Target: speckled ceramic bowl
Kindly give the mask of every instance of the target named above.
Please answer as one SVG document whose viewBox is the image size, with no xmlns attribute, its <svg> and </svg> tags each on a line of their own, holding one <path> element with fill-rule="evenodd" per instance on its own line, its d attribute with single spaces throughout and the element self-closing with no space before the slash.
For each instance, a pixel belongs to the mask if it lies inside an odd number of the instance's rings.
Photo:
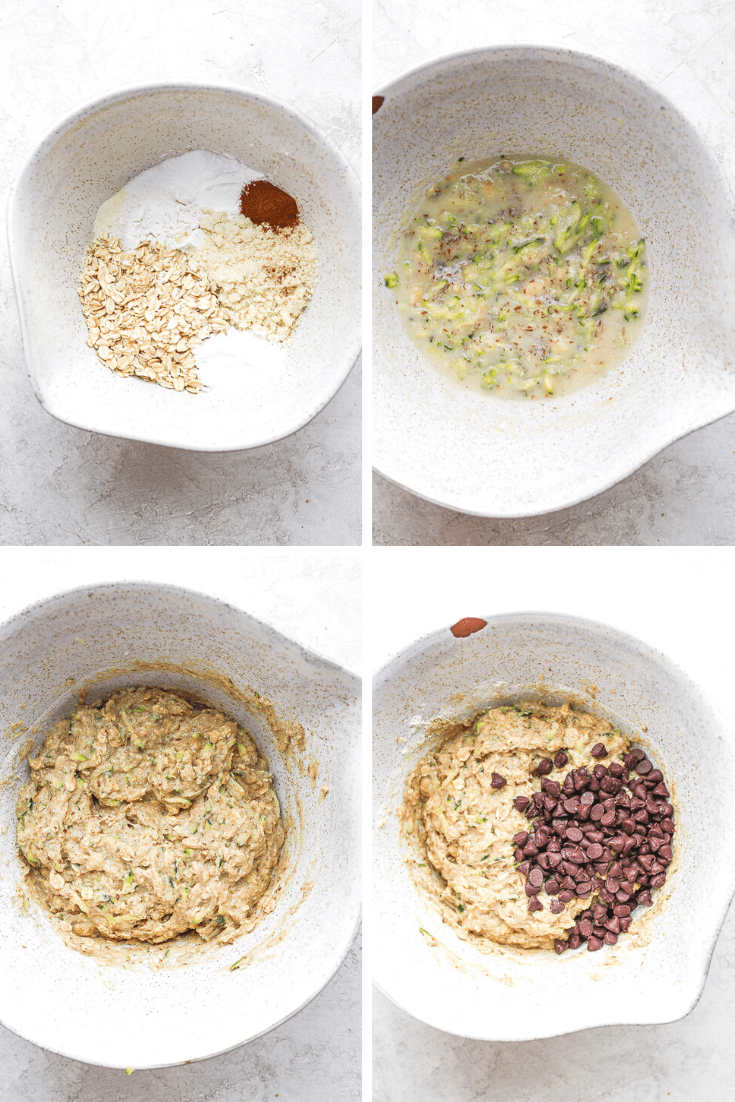
<svg viewBox="0 0 735 1102">
<path fill-rule="evenodd" d="M 0 720 L 2 759 L 0 770 L 0 1022 L 26 1039 L 69 1057 L 106 1066 L 147 1068 L 214 1056 L 261 1034 L 290 1017 L 318 993 L 338 968 L 353 938 L 359 907 L 359 684 L 356 677 L 303 648 L 241 610 L 189 590 L 148 583 L 117 583 L 72 591 L 33 606 L 0 627 Z M 89 679 L 88 700 L 130 683 L 191 690 L 246 725 L 266 753 L 288 828 L 275 907 L 254 930 L 227 947 L 198 946 L 189 962 L 179 966 L 180 940 L 164 962 L 165 946 L 132 949 L 130 965 L 100 963 L 67 946 L 48 915 L 36 903 L 23 907 L 22 867 L 15 850 L 15 797 L 29 767 L 22 760 L 27 739 L 12 724 L 29 726 L 37 749 L 51 723 L 70 713 Z M 283 755 L 261 717 L 215 684 L 214 676 L 229 677 L 238 689 L 251 688 L 272 701 L 280 718 L 299 720 L 307 731 L 304 751 Z M 179 672 L 130 670 L 134 661 L 183 667 Z M 318 762 L 315 780 L 306 773 L 311 762 Z M 233 972 L 229 968 L 243 956 L 247 960 Z"/>
<path fill-rule="evenodd" d="M 86 105 L 54 127 L 23 166 L 12 191 L 8 211 L 10 253 L 28 369 L 38 399 L 48 412 L 69 424 L 100 433 L 196 450 L 217 451 L 247 449 L 279 439 L 304 426 L 326 405 L 344 381 L 360 348 L 360 212 L 357 179 L 346 161 L 308 117 L 269 96 L 232 87 L 178 83 L 131 88 L 113 92 Z M 91 240 L 97 208 L 134 176 L 164 159 L 198 149 L 228 154 L 270 178 L 297 199 L 301 216 L 314 233 L 320 263 L 314 296 L 296 326 L 284 366 L 244 364 L 242 372 L 223 372 L 200 395 L 178 394 L 137 378 L 125 379 L 108 371 L 86 343 L 87 330 L 77 293 L 84 255 Z"/>
<path fill-rule="evenodd" d="M 467 638 L 455 638 L 446 627 L 408 646 L 376 675 L 374 691 L 374 965 L 377 985 L 403 1009 L 434 1027 L 468 1037 L 492 1040 L 529 1040 L 603 1025 L 669 1023 L 690 1012 L 702 992 L 714 944 L 735 886 L 735 829 L 727 800 L 714 794 L 730 792 L 735 784 L 735 745 L 733 733 L 688 677 L 661 654 L 629 636 L 601 624 L 554 614 L 523 613 L 487 618 L 487 627 Z M 598 953 L 499 950 L 486 954 L 460 939 L 416 887 L 405 860 L 412 855 L 400 835 L 398 818 L 406 777 L 431 746 L 428 729 L 437 718 L 469 718 L 484 706 L 529 696 L 554 702 L 580 697 L 644 747 L 663 771 L 678 811 L 673 862 L 679 862 L 649 909 L 639 908 L 631 932 Z"/>
<path fill-rule="evenodd" d="M 381 474 L 422 497 L 462 512 L 507 517 L 540 514 L 577 503 L 615 484 L 675 439 L 735 410 L 735 222 L 729 189 L 715 160 L 692 125 L 660 92 L 614 64 L 586 55 L 554 48 L 516 46 L 489 48 L 433 61 L 380 90 L 385 100 L 373 118 L 374 144 L 374 464 Z M 648 243 L 650 294 L 648 314 L 641 336 L 621 366 L 588 387 L 566 397 L 522 403 L 463 390 L 426 361 L 401 326 L 392 295 L 384 285 L 384 273 L 391 272 L 395 230 L 429 184 L 443 177 L 461 155 L 473 159 L 515 152 L 565 158 L 585 166 L 611 185 L 630 209 Z"/>
</svg>

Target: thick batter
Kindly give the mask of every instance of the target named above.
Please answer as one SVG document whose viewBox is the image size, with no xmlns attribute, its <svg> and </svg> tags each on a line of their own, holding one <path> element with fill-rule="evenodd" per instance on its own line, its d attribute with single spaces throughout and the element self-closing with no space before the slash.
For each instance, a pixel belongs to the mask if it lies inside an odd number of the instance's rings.
<svg viewBox="0 0 735 1102">
<path fill-rule="evenodd" d="M 219 712 L 181 694 L 158 689 L 134 688 L 116 692 L 106 701 L 83 707 L 51 729 L 37 759 L 28 758 L 32 773 L 18 799 L 18 845 L 37 890 L 50 910 L 69 919 L 74 934 L 159 943 L 192 929 L 204 939 L 231 940 L 246 927 L 255 905 L 269 887 L 286 834 L 267 762 L 245 730 Z"/>
<path fill-rule="evenodd" d="M 592 769 L 596 762 L 590 750 L 602 741 L 608 751 L 604 762 L 621 761 L 631 741 L 604 720 L 566 704 L 559 708 L 535 704 L 496 707 L 478 716 L 470 726 L 458 724 L 447 732 L 433 752 L 419 763 L 407 782 L 404 815 L 406 830 L 420 850 L 419 865 L 425 862 L 434 872 L 428 888 L 440 902 L 443 916 L 461 935 L 522 948 L 554 948 L 554 939 L 565 937 L 577 914 L 589 907 L 591 901 L 574 897 L 558 914 L 552 913 L 546 892 L 540 894 L 544 909 L 531 912 L 514 852 L 513 836 L 529 828 L 528 819 L 512 803 L 517 796 L 531 796 L 540 786 L 535 771 L 540 762 L 564 750 L 567 763 L 549 772 L 548 779 L 561 781 L 570 770 L 584 765 Z"/>
</svg>

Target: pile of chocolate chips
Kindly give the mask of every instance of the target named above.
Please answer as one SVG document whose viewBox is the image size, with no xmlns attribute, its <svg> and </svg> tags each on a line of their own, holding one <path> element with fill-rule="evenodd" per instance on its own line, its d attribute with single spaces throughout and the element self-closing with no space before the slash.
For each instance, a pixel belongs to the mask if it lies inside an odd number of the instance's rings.
<svg viewBox="0 0 735 1102">
<path fill-rule="evenodd" d="M 636 905 L 651 906 L 651 890 L 662 887 L 672 858 L 673 808 L 661 771 L 654 769 L 642 750 L 635 748 L 624 756 L 624 766 L 615 762 L 606 767 L 600 760 L 609 753 L 601 741 L 590 752 L 598 761 L 590 775 L 584 766 L 568 772 L 561 784 L 547 777 L 554 767 L 562 770 L 569 758 L 563 751 L 540 762 L 535 773 L 542 777 L 541 786 L 531 797 L 519 796 L 512 803 L 534 823 L 534 832 L 522 831 L 513 837 L 518 868 L 525 878 L 530 912 L 544 909 L 538 896 L 543 887 L 552 899 L 549 910 L 558 915 L 574 897 L 586 899 L 599 890 L 599 901 L 580 913 L 566 940 L 555 939 L 555 951 L 560 954 L 568 948 L 576 949 L 586 940 L 589 952 L 616 943 L 620 933 L 628 932 Z"/>
</svg>

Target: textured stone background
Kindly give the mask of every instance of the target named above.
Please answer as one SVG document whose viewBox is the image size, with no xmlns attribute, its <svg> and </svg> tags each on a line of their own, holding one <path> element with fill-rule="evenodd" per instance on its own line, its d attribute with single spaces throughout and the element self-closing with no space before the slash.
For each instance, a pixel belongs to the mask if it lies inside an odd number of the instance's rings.
<svg viewBox="0 0 735 1102">
<path fill-rule="evenodd" d="M 361 1097 L 361 995 L 360 940 L 358 935 L 336 975 L 309 1006 L 270 1033 L 227 1054 L 194 1064 L 126 1075 L 124 1071 L 96 1067 L 48 1053 L 0 1026 L 0 1102 L 239 1102 L 357 1102 Z M 155 549 L 46 549 L 5 548 L 0 555 L 5 578 L 13 578 L 16 584 L 0 588 L 0 621 L 14 615 L 29 603 L 76 586 L 119 579 L 152 580 L 190 587 L 240 606 L 307 647 L 356 672 L 361 665 L 361 567 L 358 552 L 315 553 L 286 549 L 276 554 L 230 548 Z"/>
<path fill-rule="evenodd" d="M 360 374 L 358 365 L 331 403 L 306 427 L 288 439 L 247 452 L 206 454 L 114 439 L 67 426 L 48 415 L 37 402 L 26 373 L 4 233 L 0 237 L 0 387 L 3 397 L 0 419 L 0 543 L 62 545 L 356 544 L 360 539 Z M 0 8 L 0 189 L 3 208 L 11 184 L 25 157 L 56 120 L 89 99 L 112 88 L 155 79 L 215 80 L 263 91 L 290 102 L 312 117 L 359 171 L 361 133 L 359 111 L 361 49 L 359 0 L 268 0 L 268 4 L 222 0 L 4 0 Z"/>
<path fill-rule="evenodd" d="M 686 672 L 730 721 L 732 738 L 732 650 L 729 614 L 735 595 L 731 549 L 722 548 L 545 548 L 498 548 L 490 557 L 484 549 L 404 551 L 388 548 L 374 557 L 371 582 L 374 598 L 366 609 L 367 638 L 371 646 L 365 662 L 374 670 L 415 639 L 466 616 L 488 616 L 523 610 L 554 611 L 596 620 L 628 633 L 659 650 Z M 374 1102 L 670 1102 L 733 1099 L 732 1049 L 735 1020 L 735 907 L 732 903 L 718 938 L 703 993 L 695 1009 L 685 1019 L 668 1025 L 603 1027 L 534 1042 L 496 1043 L 467 1040 L 429 1027 L 401 1010 L 379 992 L 374 991 L 373 1044 Z M 564 1003 L 559 1000 L 558 1029 L 564 1030 Z M 728 800 L 729 792 L 716 792 L 711 798 Z"/>
<path fill-rule="evenodd" d="M 517 3 L 480 0 L 375 0 L 374 13 L 372 87 L 377 89 L 407 69 L 437 56 L 487 44 L 531 43 L 575 48 L 608 58 L 631 69 L 660 88 L 686 113 L 706 138 L 731 181 L 735 181 L 735 73 L 731 61 L 735 36 L 735 6 L 728 0 L 619 0 L 614 5 L 602 0 L 566 0 L 552 5 L 544 0 L 521 0 Z M 731 416 L 672 445 L 623 482 L 591 500 L 554 514 L 519 520 L 476 518 L 425 502 L 376 475 L 374 481 L 374 542 L 380 544 L 427 545 L 467 544 L 600 545 L 728 545 L 735 537 L 733 485 L 735 478 L 735 416 Z"/>
</svg>

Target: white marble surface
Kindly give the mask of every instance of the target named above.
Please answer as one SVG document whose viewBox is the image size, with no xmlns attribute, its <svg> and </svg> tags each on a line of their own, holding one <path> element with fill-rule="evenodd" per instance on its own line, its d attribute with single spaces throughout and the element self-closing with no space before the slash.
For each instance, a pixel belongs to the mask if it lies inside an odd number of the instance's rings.
<svg viewBox="0 0 735 1102">
<path fill-rule="evenodd" d="M 527 609 L 556 611 L 603 621 L 656 647 L 684 669 L 726 716 L 732 717 L 731 632 L 726 614 L 735 596 L 730 549 L 576 548 L 498 548 L 489 561 L 486 551 L 471 548 L 463 552 L 460 570 L 455 550 L 421 549 L 408 556 L 401 549 L 386 549 L 375 555 L 371 568 L 372 603 L 366 610 L 366 638 L 371 640 L 369 663 L 374 670 L 413 640 L 468 615 L 479 616 Z M 534 1042 L 500 1043 L 470 1041 L 430 1028 L 402 1011 L 380 993 L 374 992 L 373 1045 L 373 1097 L 376 1102 L 508 1102 L 592 1102 L 693 1102 L 702 1098 L 732 1098 L 731 1046 L 735 1020 L 735 905 L 731 905 L 714 953 L 703 994 L 696 1008 L 682 1021 L 666 1025 L 639 1027 L 606 1027 Z M 564 1005 L 559 1005 L 559 1028 L 564 1029 Z"/>
<path fill-rule="evenodd" d="M 557 5 L 535 0 L 510 5 L 493 0 L 426 0 L 419 7 L 411 0 L 374 0 L 372 86 L 375 91 L 404 71 L 436 56 L 488 44 L 533 43 L 574 48 L 608 58 L 631 69 L 660 88 L 687 114 L 706 138 L 732 183 L 735 179 L 735 72 L 730 61 L 735 41 L 735 9 L 729 0 L 621 0 L 612 7 L 606 0 L 565 0 Z M 735 499 L 732 489 L 735 472 L 735 415 L 673 444 L 623 482 L 591 500 L 560 512 L 523 520 L 501 520 L 466 516 L 424 501 L 376 476 L 373 497 L 375 544 L 430 545 L 598 544 L 602 545 L 727 544 L 735 539 Z"/>
<path fill-rule="evenodd" d="M 334 399 L 308 426 L 288 439 L 248 452 L 209 454 L 170 449 L 102 436 L 67 426 L 48 415 L 36 401 L 26 373 L 4 233 L 0 237 L 0 382 L 4 405 L 0 421 L 0 543 L 31 545 L 235 545 L 352 545 L 360 542 L 360 373 L 358 364 Z M 251 0 L 65 0 L 5 0 L 0 7 L 0 193 L 4 200 L 23 159 L 56 120 L 90 98 L 118 86 L 168 78 L 229 82 L 279 97 L 309 114 L 359 170 L 361 133 L 359 110 L 361 49 L 359 0 L 271 0 L 266 6 Z"/>
<path fill-rule="evenodd" d="M 46 1052 L 0 1026 L 0 1102 L 119 1102 L 200 1102 L 325 1102 L 356 1102 L 361 1096 L 361 993 L 360 940 L 358 935 L 338 973 L 309 1006 L 269 1034 L 220 1057 L 195 1064 L 125 1075 L 123 1071 L 95 1067 Z M 361 567 L 359 551 L 315 553 L 288 548 L 278 553 L 227 548 L 152 549 L 0 548 L 0 570 L 14 585 L 0 587 L 0 620 L 4 620 L 32 602 L 76 586 L 114 580 L 153 580 L 188 586 L 240 606 L 301 643 L 353 671 L 361 670 Z"/>
</svg>

